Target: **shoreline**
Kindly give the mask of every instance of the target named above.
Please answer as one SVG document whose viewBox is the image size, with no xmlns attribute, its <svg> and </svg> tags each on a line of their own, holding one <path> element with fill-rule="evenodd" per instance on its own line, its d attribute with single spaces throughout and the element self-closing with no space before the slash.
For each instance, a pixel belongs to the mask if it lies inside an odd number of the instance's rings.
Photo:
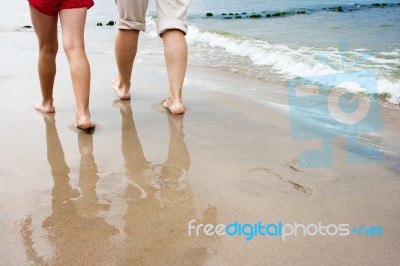
<svg viewBox="0 0 400 266">
<path fill-rule="evenodd" d="M 205 89 L 208 84 L 240 86 L 240 78 L 227 76 L 217 82 L 219 74 L 206 73 L 200 76 L 206 83 L 196 82 L 197 69 L 189 69 L 184 95 L 187 112 L 183 117 L 172 117 L 158 107 L 166 92 L 167 76 L 165 71 L 140 63 L 136 65 L 133 76 L 134 89 L 131 103 L 118 103 L 111 87 L 111 79 L 116 71 L 113 54 L 88 54 L 92 69 L 91 111 L 98 128 L 94 135 L 77 134 L 69 128 L 73 121 L 74 107 L 67 62 L 63 54 L 57 57 L 58 69 L 55 92 L 56 121 L 44 118 L 33 110 L 33 106 L 40 97 L 36 72 L 36 52 L 5 46 L 4 34 L 0 33 L 0 53 L 6 64 L 1 65 L 2 99 L 9 99 L 0 106 L 1 116 L 5 126 L 0 135 L 2 146 L 0 174 L 3 183 L 0 189 L 0 208 L 4 216 L 0 223 L 3 234 L 1 264 L 14 265 L 33 263 L 69 264 L 76 261 L 105 265 L 116 264 L 186 264 L 190 263 L 210 265 L 233 264 L 314 264 L 335 265 L 339 264 L 392 265 L 400 260 L 398 231 L 400 192 L 398 160 L 400 156 L 398 110 L 381 108 L 383 131 L 375 137 L 376 143 L 392 142 L 391 151 L 394 160 L 385 160 L 377 164 L 348 164 L 344 139 L 334 139 L 332 148 L 333 167 L 317 169 L 297 167 L 298 156 L 304 150 L 321 147 L 318 140 L 299 142 L 293 139 L 288 111 L 242 97 Z M 196 218 L 197 223 L 226 224 L 231 222 L 254 223 L 258 221 L 294 223 L 347 223 L 353 226 L 381 225 L 385 230 L 384 237 L 350 237 L 297 236 L 286 240 L 257 237 L 250 241 L 240 237 L 191 237 L 187 236 L 188 222 Z"/>
<path fill-rule="evenodd" d="M 264 101 L 272 101 L 276 103 L 282 103 L 281 98 L 285 96 L 286 92 L 286 82 L 288 79 L 268 68 L 274 66 L 259 65 L 256 63 L 248 67 L 260 68 L 254 72 L 245 68 L 247 63 L 237 65 L 227 66 L 212 65 L 211 62 L 203 61 L 197 55 L 193 58 L 189 57 L 189 66 L 188 75 L 190 78 L 190 71 L 194 72 L 194 81 L 197 82 L 195 74 L 198 70 L 205 74 L 214 81 L 212 90 L 221 90 L 226 93 L 243 96 L 249 98 L 258 98 Z M 160 61 L 160 54 L 162 54 L 162 41 L 152 36 L 152 30 L 149 30 L 150 34 L 142 34 L 139 44 L 140 47 L 138 52 L 136 61 L 150 67 L 154 67 L 162 72 L 165 67 L 163 60 Z M 114 38 L 115 32 L 115 28 L 99 29 L 99 27 L 91 27 L 86 33 L 88 42 L 87 53 L 89 55 L 113 54 L 112 42 L 109 41 Z M 376 94 L 379 98 L 381 102 L 381 106 L 400 110 L 400 106 L 398 96 L 396 90 L 397 83 L 393 80 L 377 79 L 378 85 Z M 3 34 L 13 36 L 14 43 L 6 43 L 10 46 L 18 49 L 35 51 L 37 46 L 33 31 L 32 29 L 22 29 L 19 31 L 0 32 Z M 247 87 L 246 80 L 254 87 L 244 90 L 237 86 L 230 87 L 226 88 L 220 78 L 214 78 L 223 76 L 225 80 L 236 79 L 243 87 Z M 349 83 L 337 89 L 353 93 L 359 91 L 359 87 Z M 335 73 L 321 75 L 321 77 L 327 76 L 328 80 L 323 78 L 319 81 L 321 85 L 330 86 L 329 76 L 342 73 L 339 69 L 339 72 Z M 98 38 L 98 31 L 93 29 L 104 31 L 103 37 Z M 198 47 L 194 46 L 190 48 L 197 54 L 201 49 L 197 51 Z M 237 56 L 234 51 L 232 54 L 228 53 L 229 56 Z M 392 87 L 386 88 L 388 82 L 391 83 Z M 357 73 L 357 71 L 343 72 L 344 73 Z M 217 65 L 218 60 L 209 58 L 209 60 L 214 60 Z M 61 46 L 59 53 L 64 54 Z M 242 44 L 235 44 L 239 49 Z M 259 75 L 262 69 L 264 75 Z M 32 35 L 30 39 L 25 35 Z M 194 36 L 190 36 L 189 39 L 194 39 Z M 251 58 L 251 52 L 247 55 Z M 316 77 L 311 74 L 311 78 Z M 247 47 L 252 49 L 255 47 Z M 309 60 L 313 60 L 310 56 Z M 271 93 L 274 94 L 271 98 Z M 200 30 L 196 28 L 195 31 Z"/>
</svg>

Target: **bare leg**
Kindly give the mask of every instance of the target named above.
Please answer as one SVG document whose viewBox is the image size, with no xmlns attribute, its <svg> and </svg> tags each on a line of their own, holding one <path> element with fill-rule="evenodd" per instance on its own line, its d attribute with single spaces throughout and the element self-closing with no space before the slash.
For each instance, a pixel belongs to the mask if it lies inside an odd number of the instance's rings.
<svg viewBox="0 0 400 266">
<path fill-rule="evenodd" d="M 171 113 L 178 115 L 184 113 L 184 108 L 182 102 L 182 89 L 186 71 L 187 66 L 188 50 L 186 40 L 183 32 L 179 30 L 168 30 L 162 34 L 162 38 L 164 43 L 164 50 L 169 80 L 169 94 L 167 100 L 163 103 L 163 107 L 168 108 Z"/>
<path fill-rule="evenodd" d="M 138 30 L 118 30 L 115 42 L 115 53 L 118 70 L 118 76 L 114 78 L 112 82 L 112 86 L 118 96 L 122 100 L 130 100 L 130 93 L 131 77 L 133 66 L 134 61 L 137 51 L 139 32 Z"/>
<path fill-rule="evenodd" d="M 58 49 L 57 30 L 57 26 L 58 16 L 49 16 L 42 13 L 30 5 L 30 11 L 32 23 L 39 42 L 39 48 L 38 71 L 42 95 L 42 102 L 35 105 L 36 109 L 44 113 L 54 113 L 55 109 L 53 105 L 53 90 L 56 71 L 56 63 L 55 61 Z"/>
<path fill-rule="evenodd" d="M 64 9 L 60 11 L 60 17 L 63 36 L 63 47 L 68 59 L 70 66 L 70 70 L 76 103 L 76 125 L 78 128 L 85 129 L 93 127 L 94 125 L 90 120 L 89 104 L 90 86 L 90 66 L 86 55 L 84 43 L 84 30 L 87 12 L 87 8 L 78 8 L 74 9 Z"/>
</svg>

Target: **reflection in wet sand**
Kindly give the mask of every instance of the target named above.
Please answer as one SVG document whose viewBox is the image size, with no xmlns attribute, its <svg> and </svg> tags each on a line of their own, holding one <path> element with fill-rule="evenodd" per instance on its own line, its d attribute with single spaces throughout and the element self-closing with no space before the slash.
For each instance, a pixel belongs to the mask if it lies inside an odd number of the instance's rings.
<svg viewBox="0 0 400 266">
<path fill-rule="evenodd" d="M 187 223 L 197 216 L 193 192 L 188 184 L 187 177 L 191 162 L 189 152 L 184 141 L 183 124 L 184 116 L 167 115 L 170 134 L 169 148 L 165 163 L 152 165 L 146 158 L 134 122 L 130 102 L 116 101 L 115 106 L 119 108 L 122 118 L 121 147 L 126 169 L 125 176 L 127 180 L 122 197 L 113 202 L 113 191 L 102 188 L 103 193 L 109 193 L 111 200 L 104 204 L 100 204 L 96 191 L 99 179 L 97 167 L 93 154 L 93 135 L 81 133 L 77 135 L 80 154 L 80 171 L 78 187 L 74 190 L 70 184 L 70 169 L 66 163 L 63 149 L 56 128 L 54 116 L 45 116 L 47 147 L 47 156 L 54 182 L 51 204 L 52 214 L 41 223 L 45 238 L 51 247 L 50 259 L 41 257 L 34 242 L 34 231 L 39 229 L 33 227 L 31 215 L 21 221 L 21 233 L 27 259 L 34 264 L 77 265 L 75 264 L 102 265 L 162 265 L 203 264 L 212 254 L 209 247 L 216 238 L 189 237 L 187 231 Z M 114 223 L 117 215 L 108 213 L 112 204 L 121 204 L 121 198 L 127 207 L 120 212 L 123 222 L 118 228 L 108 223 Z M 198 223 L 216 223 L 217 211 L 215 207 L 209 206 Z M 103 217 L 108 217 L 107 223 Z"/>
<path fill-rule="evenodd" d="M 51 261 L 45 261 L 38 256 L 33 246 L 31 222 L 31 216 L 23 220 L 21 231 L 28 259 L 36 264 L 74 265 L 77 261 L 86 262 L 94 265 L 104 263 L 103 259 L 100 255 L 106 253 L 111 246 L 109 237 L 119 232 L 116 228 L 106 223 L 103 218 L 98 215 L 100 210 L 104 210 L 105 206 L 97 203 L 96 188 L 96 183 L 98 179 L 97 168 L 93 155 L 93 136 L 91 135 L 82 133 L 78 135 L 78 140 L 81 157 L 81 161 L 79 183 L 80 191 L 71 187 L 69 183 L 69 168 L 66 163 L 62 146 L 56 128 L 54 116 L 45 116 L 47 148 L 47 158 L 50 165 L 54 183 L 52 194 L 52 214 L 42 223 L 42 227 L 46 233 L 46 238 L 52 247 L 53 253 Z"/>
<path fill-rule="evenodd" d="M 122 150 L 128 175 L 131 180 L 126 190 L 126 197 L 129 198 L 127 211 L 124 216 L 125 224 L 124 231 L 127 237 L 121 248 L 124 254 L 119 262 L 123 265 L 130 265 L 134 263 L 150 265 L 175 265 L 192 263 L 203 264 L 209 255 L 203 238 L 189 238 L 187 232 L 187 223 L 197 215 L 196 211 L 193 192 L 187 184 L 186 174 L 190 167 L 190 156 L 184 140 L 183 125 L 183 116 L 176 116 L 168 115 L 168 120 L 170 132 L 170 139 L 168 156 L 165 164 L 150 166 L 144 156 L 142 147 L 137 134 L 133 118 L 131 106 L 129 102 L 116 101 L 115 105 L 119 108 L 122 116 Z"/>
</svg>

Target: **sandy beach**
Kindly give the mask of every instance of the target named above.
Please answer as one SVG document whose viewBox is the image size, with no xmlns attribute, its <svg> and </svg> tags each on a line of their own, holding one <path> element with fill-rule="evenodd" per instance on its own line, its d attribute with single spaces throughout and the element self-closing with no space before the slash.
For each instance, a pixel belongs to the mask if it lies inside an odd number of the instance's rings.
<svg viewBox="0 0 400 266">
<path fill-rule="evenodd" d="M 207 71 L 190 64 L 184 91 L 184 98 L 187 111 L 184 116 L 171 116 L 159 105 L 168 90 L 166 70 L 141 61 L 134 68 L 132 101 L 119 102 L 109 84 L 116 71 L 113 54 L 88 54 L 92 72 L 91 110 L 93 119 L 97 126 L 95 134 L 90 135 L 78 132 L 71 127 L 74 115 L 74 99 L 65 54 L 59 53 L 55 92 L 56 116 L 44 116 L 34 110 L 33 105 L 41 99 L 36 72 L 37 51 L 10 46 L 9 40 L 34 41 L 32 32 L 0 32 L 0 75 L 1 99 L 0 208 L 2 215 L 0 222 L 0 265 L 397 265 L 400 260 L 400 152 L 398 107 L 381 106 L 382 130 L 371 138 L 381 147 L 387 147 L 380 162 L 353 164 L 346 161 L 345 141 L 340 138 L 333 140 L 333 168 L 300 168 L 297 158 L 302 151 L 320 146 L 319 140 L 299 142 L 293 139 L 286 95 L 271 93 L 271 103 L 224 93 L 213 88 L 247 85 L 251 88 L 262 83 L 267 94 L 269 88 L 286 85 L 275 82 L 249 81 L 238 75 Z M 364 226 L 381 226 L 384 235 L 312 236 L 299 235 L 287 237 L 255 236 L 251 241 L 242 236 L 188 235 L 188 222 L 195 219 L 195 224 L 264 223 L 349 224 L 350 228 Z"/>
</svg>

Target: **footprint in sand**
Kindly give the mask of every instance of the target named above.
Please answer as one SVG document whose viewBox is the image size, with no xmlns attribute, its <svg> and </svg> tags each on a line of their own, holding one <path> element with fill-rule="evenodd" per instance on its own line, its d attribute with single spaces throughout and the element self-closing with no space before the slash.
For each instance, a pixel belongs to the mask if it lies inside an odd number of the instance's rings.
<svg viewBox="0 0 400 266">
<path fill-rule="evenodd" d="M 296 166 L 297 162 L 295 160 L 291 160 L 293 161 L 289 164 L 289 167 L 293 170 L 297 172 L 304 172 L 304 170 L 302 170 Z"/>
<path fill-rule="evenodd" d="M 251 176 L 251 182 L 257 182 L 258 188 L 266 188 L 271 189 L 271 186 L 275 190 L 280 191 L 286 194 L 293 195 L 302 195 L 308 197 L 312 195 L 313 191 L 312 189 L 306 186 L 292 180 L 275 172 L 269 168 L 265 167 L 258 168 L 248 169 Z M 298 169 L 292 169 L 296 171 Z"/>
</svg>

